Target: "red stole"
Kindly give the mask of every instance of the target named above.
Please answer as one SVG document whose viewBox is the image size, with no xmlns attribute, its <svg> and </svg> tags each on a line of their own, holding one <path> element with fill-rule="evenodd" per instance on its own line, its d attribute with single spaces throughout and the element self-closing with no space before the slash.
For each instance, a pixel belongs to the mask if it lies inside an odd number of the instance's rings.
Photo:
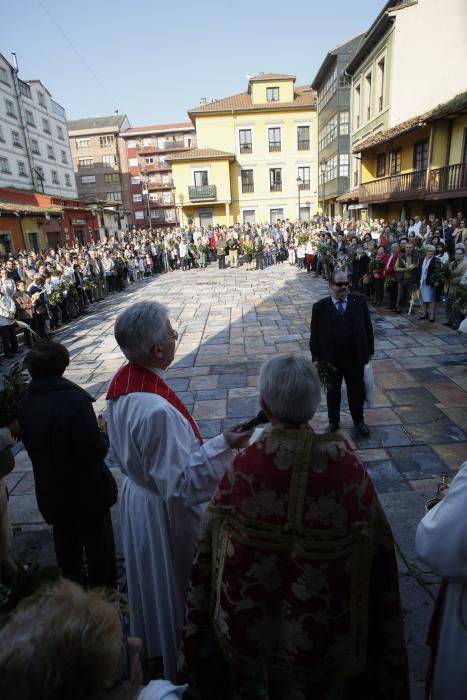
<svg viewBox="0 0 467 700">
<path fill-rule="evenodd" d="M 195 435 L 202 445 L 203 440 L 198 426 L 186 407 L 183 403 L 165 381 L 148 369 L 133 362 L 129 362 L 119 370 L 112 380 L 107 393 L 106 400 L 113 400 L 118 398 L 118 397 L 132 393 L 151 393 L 159 395 L 165 399 L 181 413 L 190 424 Z"/>
</svg>

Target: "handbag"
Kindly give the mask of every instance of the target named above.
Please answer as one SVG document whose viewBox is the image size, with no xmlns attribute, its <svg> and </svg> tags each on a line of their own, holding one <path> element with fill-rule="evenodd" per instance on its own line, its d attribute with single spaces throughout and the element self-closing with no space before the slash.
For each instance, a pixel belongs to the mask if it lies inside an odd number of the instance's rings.
<svg viewBox="0 0 467 700">
<path fill-rule="evenodd" d="M 376 389 L 375 386 L 373 370 L 371 361 L 364 366 L 364 378 L 365 400 L 367 407 L 370 407 L 374 404 L 375 400 Z"/>
</svg>

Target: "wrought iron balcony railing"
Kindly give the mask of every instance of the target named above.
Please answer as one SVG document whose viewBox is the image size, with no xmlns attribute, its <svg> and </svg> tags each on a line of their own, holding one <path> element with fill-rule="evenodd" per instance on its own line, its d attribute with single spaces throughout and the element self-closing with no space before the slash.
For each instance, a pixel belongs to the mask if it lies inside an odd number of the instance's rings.
<svg viewBox="0 0 467 700">
<path fill-rule="evenodd" d="M 217 190 L 216 185 L 206 185 L 204 186 L 193 186 L 188 188 L 189 192 L 189 197 L 191 201 L 208 200 L 215 200 L 217 196 Z"/>
</svg>

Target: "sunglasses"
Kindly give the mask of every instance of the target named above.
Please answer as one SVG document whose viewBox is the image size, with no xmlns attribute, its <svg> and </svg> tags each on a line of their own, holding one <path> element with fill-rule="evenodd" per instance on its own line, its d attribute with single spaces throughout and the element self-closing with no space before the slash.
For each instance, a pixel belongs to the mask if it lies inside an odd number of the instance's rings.
<svg viewBox="0 0 467 700">
<path fill-rule="evenodd" d="M 347 287 L 349 286 L 348 282 L 334 282 L 333 285 L 340 288 Z"/>
</svg>

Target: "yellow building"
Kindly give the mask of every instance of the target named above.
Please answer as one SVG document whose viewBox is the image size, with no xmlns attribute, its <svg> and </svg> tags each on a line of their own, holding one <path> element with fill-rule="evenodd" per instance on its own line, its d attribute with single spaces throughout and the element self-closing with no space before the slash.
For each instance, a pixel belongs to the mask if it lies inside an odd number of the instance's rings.
<svg viewBox="0 0 467 700">
<path fill-rule="evenodd" d="M 408 120 L 362 141 L 354 149 L 354 154 L 361 155 L 361 186 L 338 199 L 348 204 L 357 202 L 367 207 L 370 217 L 399 220 L 419 216 L 433 216 L 447 218 L 461 212 L 467 215 L 467 91 L 423 114 Z"/>
<path fill-rule="evenodd" d="M 308 87 L 295 87 L 295 76 L 269 73 L 250 77 L 247 92 L 208 103 L 203 103 L 188 112 L 196 128 L 198 148 L 170 156 L 180 221 L 182 225 L 191 220 L 196 224 L 231 225 L 235 223 L 256 223 L 287 219 L 295 221 L 300 215 L 301 221 L 309 220 L 317 210 L 317 130 L 316 93 Z"/>
</svg>

